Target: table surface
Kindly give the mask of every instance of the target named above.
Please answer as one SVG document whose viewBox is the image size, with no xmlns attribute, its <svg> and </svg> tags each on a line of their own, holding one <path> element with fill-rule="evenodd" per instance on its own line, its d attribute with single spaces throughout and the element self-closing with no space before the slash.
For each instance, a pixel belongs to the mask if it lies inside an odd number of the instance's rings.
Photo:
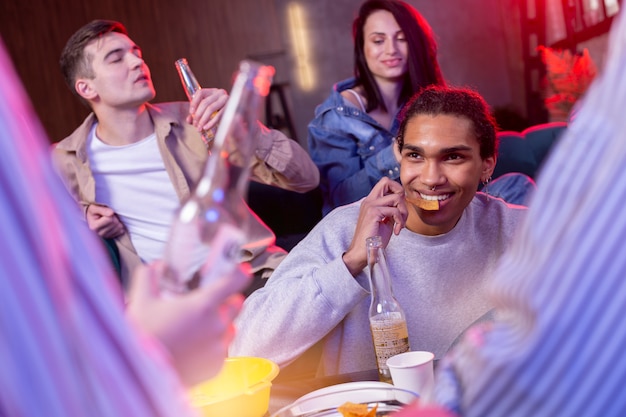
<svg viewBox="0 0 626 417">
<path fill-rule="evenodd" d="M 270 416 L 282 408 L 290 404 L 300 397 L 315 390 L 326 387 L 342 383 L 361 381 L 379 381 L 378 371 L 375 369 L 345 374 L 320 377 L 314 377 L 298 379 L 280 380 L 272 385 L 270 393 L 270 399 L 268 411 L 265 416 Z"/>
</svg>

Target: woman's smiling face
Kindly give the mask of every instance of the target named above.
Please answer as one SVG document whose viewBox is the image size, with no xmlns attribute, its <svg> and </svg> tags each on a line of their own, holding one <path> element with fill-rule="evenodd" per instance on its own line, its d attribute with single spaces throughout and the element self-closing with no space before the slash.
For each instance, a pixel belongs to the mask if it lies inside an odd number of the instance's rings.
<svg viewBox="0 0 626 417">
<path fill-rule="evenodd" d="M 449 232 L 456 225 L 464 210 L 473 198 L 481 179 L 489 178 L 495 166 L 496 157 L 480 158 L 480 145 L 475 135 L 472 123 L 467 117 L 444 114 L 433 115 L 418 114 L 408 121 L 404 135 L 404 143 L 401 154 L 401 181 L 404 187 L 406 197 L 410 199 L 439 199 L 439 210 L 424 210 L 411 203 L 407 203 L 409 210 L 407 228 L 417 233 L 428 235 L 436 235 Z"/>
<path fill-rule="evenodd" d="M 376 10 L 367 19 L 363 27 L 364 37 L 364 53 L 367 65 L 375 78 L 389 80 L 401 80 L 408 68 L 408 44 L 402 30 L 391 13 L 385 10 Z"/>
</svg>

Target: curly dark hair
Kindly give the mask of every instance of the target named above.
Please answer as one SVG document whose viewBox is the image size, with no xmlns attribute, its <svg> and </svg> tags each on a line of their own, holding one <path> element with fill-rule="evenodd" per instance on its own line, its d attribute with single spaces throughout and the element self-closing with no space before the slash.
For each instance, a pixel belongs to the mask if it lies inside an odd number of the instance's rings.
<svg viewBox="0 0 626 417">
<path fill-rule="evenodd" d="M 128 35 L 126 28 L 122 23 L 110 20 L 94 20 L 82 27 L 71 36 L 67 42 L 61 54 L 59 62 L 64 79 L 70 90 L 84 102 L 83 98 L 79 96 L 74 87 L 75 82 L 78 77 L 93 77 L 93 73 L 90 60 L 84 53 L 85 47 L 91 42 L 110 32 L 115 32 Z"/>
<path fill-rule="evenodd" d="M 418 115 L 429 115 L 434 116 L 442 114 L 464 117 L 472 122 L 474 132 L 480 146 L 480 154 L 482 159 L 497 155 L 498 142 L 496 134 L 496 124 L 488 105 L 481 95 L 469 88 L 459 88 L 440 86 L 430 86 L 423 89 L 412 97 L 402 111 L 401 116 L 401 123 L 397 140 L 401 152 L 404 145 L 404 136 L 408 123 Z"/>
<path fill-rule="evenodd" d="M 365 97 L 367 101 L 367 112 L 379 107 L 386 110 L 382 97 L 376 82 L 367 65 L 364 49 L 364 26 L 367 19 L 374 11 L 385 10 L 391 13 L 405 35 L 408 45 L 408 67 L 398 105 L 402 105 L 421 88 L 432 84 L 446 85 L 437 58 L 437 46 L 432 29 L 428 23 L 414 7 L 400 0 L 367 0 L 361 5 L 358 15 L 353 22 L 354 56 L 354 74 L 357 82 L 363 86 Z"/>
</svg>

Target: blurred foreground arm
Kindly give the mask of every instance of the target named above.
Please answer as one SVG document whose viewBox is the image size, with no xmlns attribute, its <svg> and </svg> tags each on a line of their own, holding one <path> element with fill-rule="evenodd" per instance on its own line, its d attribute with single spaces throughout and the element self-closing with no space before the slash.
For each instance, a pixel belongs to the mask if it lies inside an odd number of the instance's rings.
<svg viewBox="0 0 626 417">
<path fill-rule="evenodd" d="M 238 293 L 249 283 L 248 265 L 244 264 L 231 274 L 211 283 L 205 287 L 194 290 L 187 294 L 165 298 L 160 295 L 159 278 L 164 274 L 165 266 L 161 261 L 150 265 L 143 265 L 136 269 L 129 292 L 127 314 L 139 327 L 159 340 L 168 351 L 171 356 L 172 363 L 177 370 L 184 384 L 190 386 L 209 378 L 218 372 L 227 354 L 228 347 L 234 335 L 233 320 L 240 311 L 244 296 Z"/>
<path fill-rule="evenodd" d="M 626 22 L 623 12 L 613 23 L 604 71 L 588 91 L 579 114 L 551 153 L 537 180 L 537 189 L 530 202 L 528 214 L 513 244 L 502 258 L 493 278 L 492 289 L 496 314 L 494 323 L 472 328 L 440 366 L 435 394 L 437 402 L 466 416 L 552 416 L 567 417 L 590 416 L 623 416 L 626 412 L 626 397 L 622 394 L 626 371 L 622 347 L 626 345 L 626 328 L 623 323 L 623 309 L 626 304 L 626 212 L 623 205 L 626 200 L 626 123 L 622 110 L 626 107 Z"/>
</svg>

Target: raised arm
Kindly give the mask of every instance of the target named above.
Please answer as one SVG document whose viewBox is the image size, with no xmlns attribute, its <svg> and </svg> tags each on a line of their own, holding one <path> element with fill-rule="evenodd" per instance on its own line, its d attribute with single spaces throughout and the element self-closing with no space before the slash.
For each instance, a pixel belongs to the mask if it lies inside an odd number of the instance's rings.
<svg viewBox="0 0 626 417">
<path fill-rule="evenodd" d="M 300 244 L 293 249 L 274 272 L 265 286 L 255 292 L 247 299 L 237 325 L 239 331 L 233 343 L 230 354 L 259 356 L 271 359 L 283 367 L 291 363 L 337 327 L 369 294 L 368 276 L 362 272 L 366 265 L 365 236 L 382 235 L 386 245 L 393 233 L 397 234 L 404 225 L 406 213 L 401 186 L 390 179 L 382 179 L 362 203 L 344 207 L 325 217 Z"/>
<path fill-rule="evenodd" d="M 274 129 L 269 129 L 259 121 L 252 131 L 256 148 L 252 165 L 252 178 L 259 182 L 292 191 L 305 192 L 312 190 L 319 185 L 319 171 L 307 153 L 296 141 L 289 138 L 279 131 Z M 225 90 L 210 88 L 205 88 L 198 91 L 194 96 L 190 106 L 190 114 L 187 121 L 192 124 L 199 130 L 215 129 L 222 116 L 222 112 L 228 98 L 228 94 Z M 237 162 L 237 156 L 235 151 L 232 156 L 235 164 Z"/>
<path fill-rule="evenodd" d="M 269 129 L 258 121 L 257 125 L 256 136 L 257 149 L 255 153 L 256 157 L 252 167 L 252 176 L 258 181 L 269 185 L 273 185 L 284 189 L 303 193 L 318 187 L 320 177 L 318 169 L 310 157 L 307 151 L 294 140 L 289 138 L 278 130 Z"/>
<path fill-rule="evenodd" d="M 243 310 L 236 323 L 237 334 L 228 353 L 233 356 L 248 355 L 265 357 L 274 361 L 283 367 L 291 363 L 328 334 L 342 321 L 349 312 L 367 296 L 368 292 L 350 273 L 341 258 L 341 254 L 348 245 L 352 236 L 347 233 L 328 233 L 336 225 L 325 222 L 318 225 L 300 244 L 295 247 L 274 272 L 264 287 L 256 291 L 245 301 Z"/>
</svg>

